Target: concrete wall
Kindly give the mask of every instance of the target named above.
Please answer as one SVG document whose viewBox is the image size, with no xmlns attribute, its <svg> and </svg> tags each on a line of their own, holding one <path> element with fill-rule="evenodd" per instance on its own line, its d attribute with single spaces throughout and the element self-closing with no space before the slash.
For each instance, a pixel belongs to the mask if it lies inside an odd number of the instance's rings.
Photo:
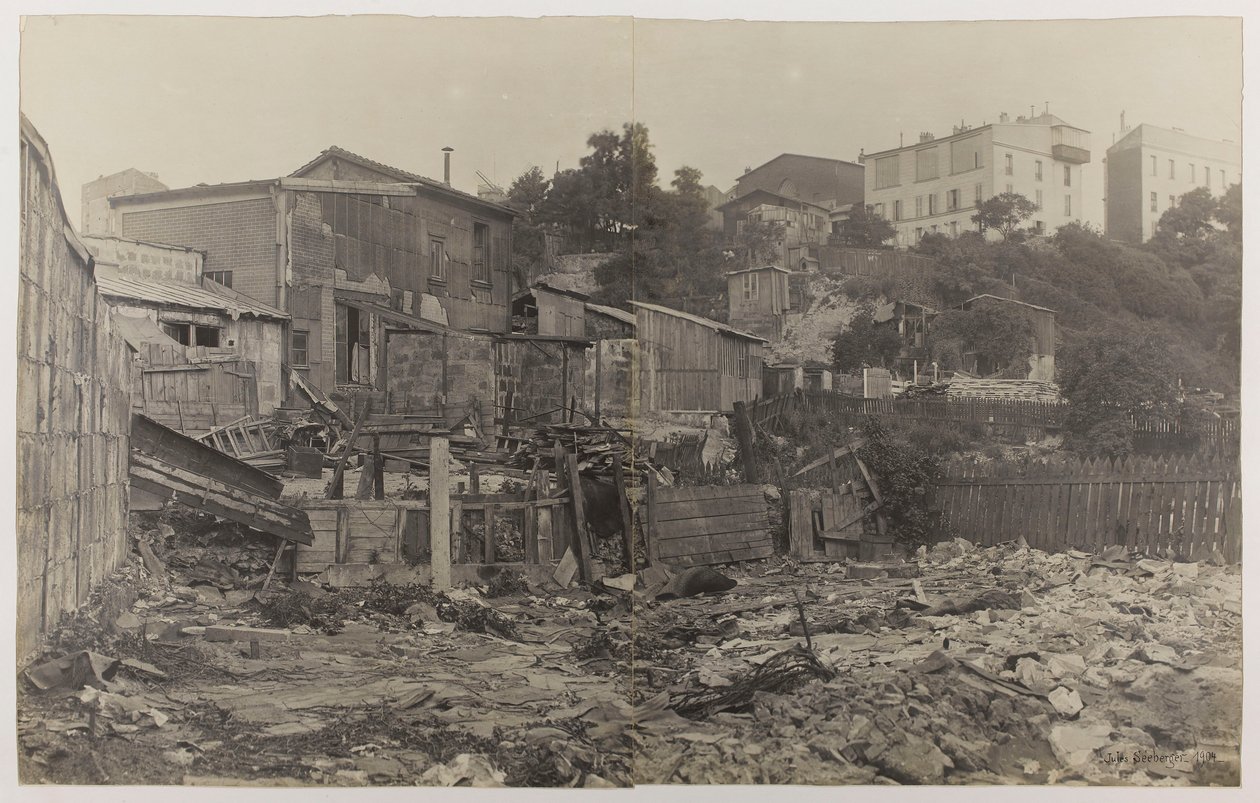
<svg viewBox="0 0 1260 803">
<path fill-rule="evenodd" d="M 83 236 L 83 242 L 92 254 L 97 268 L 110 267 L 116 276 L 133 278 L 147 281 L 201 286 L 203 256 L 200 252 L 185 247 L 141 242 L 110 236 Z"/>
<path fill-rule="evenodd" d="M 156 201 L 146 206 L 127 204 L 113 210 L 121 222 L 120 234 L 128 238 L 190 247 L 205 253 L 204 271 L 233 271 L 233 289 L 263 302 L 283 309 L 276 278 L 277 241 L 276 212 L 273 199 L 268 196 L 232 200 L 204 199 L 184 202 L 180 205 L 164 205 Z"/>
<path fill-rule="evenodd" d="M 82 216 L 81 223 L 81 234 L 111 234 L 110 206 L 107 198 L 168 190 L 167 186 L 157 179 L 156 174 L 146 173 L 133 168 L 129 168 L 123 171 L 96 179 L 83 185 L 81 195 Z"/>
<path fill-rule="evenodd" d="M 22 187 L 20 205 L 18 378 L 16 448 L 17 466 L 17 655 L 20 663 L 38 648 L 40 638 L 65 614 L 85 602 L 92 587 L 124 561 L 129 550 L 127 530 L 131 368 L 131 352 L 113 329 L 107 304 L 97 295 L 88 253 L 74 234 L 59 197 L 45 143 L 24 119 L 20 142 Z"/>
</svg>

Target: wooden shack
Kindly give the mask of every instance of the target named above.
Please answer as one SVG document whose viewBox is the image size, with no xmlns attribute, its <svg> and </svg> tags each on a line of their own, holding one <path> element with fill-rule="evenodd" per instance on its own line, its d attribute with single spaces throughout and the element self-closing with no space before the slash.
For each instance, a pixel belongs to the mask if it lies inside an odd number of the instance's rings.
<svg viewBox="0 0 1260 803">
<path fill-rule="evenodd" d="M 767 339 L 709 319 L 654 304 L 631 301 L 636 313 L 636 325 L 640 356 L 640 395 L 642 411 L 733 412 L 735 401 L 751 402 L 761 394 L 763 355 Z"/>
<path fill-rule="evenodd" d="M 968 310 L 980 303 L 1002 303 L 1014 305 L 1024 312 L 1031 324 L 1033 332 L 1033 346 L 1026 379 L 1053 383 L 1055 375 L 1056 311 L 1021 301 L 987 294 L 982 294 L 967 300 L 960 305 L 962 309 Z M 966 367 L 971 372 L 983 375 L 996 370 L 996 366 L 977 365 L 974 362 Z"/>
<path fill-rule="evenodd" d="M 728 272 L 728 319 L 731 325 L 773 341 L 781 340 L 790 306 L 789 291 L 789 271 L 777 266 L 759 266 Z"/>
</svg>

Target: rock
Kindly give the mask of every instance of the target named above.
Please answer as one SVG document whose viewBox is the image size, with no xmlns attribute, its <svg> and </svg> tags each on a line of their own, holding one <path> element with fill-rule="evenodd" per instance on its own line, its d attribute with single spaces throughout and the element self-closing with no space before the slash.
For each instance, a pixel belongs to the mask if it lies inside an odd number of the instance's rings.
<svg viewBox="0 0 1260 803">
<path fill-rule="evenodd" d="M 1199 571 L 1199 567 L 1197 563 L 1173 563 L 1172 568 L 1174 576 L 1186 579 L 1193 579 L 1198 577 Z"/>
<path fill-rule="evenodd" d="M 213 607 L 221 607 L 225 602 L 225 598 L 222 592 L 215 587 L 203 585 L 192 587 L 199 603 Z"/>
<path fill-rule="evenodd" d="M 633 591 L 638 577 L 633 573 L 628 573 L 617 577 L 605 577 L 600 581 L 604 586 L 625 592 L 629 592 Z"/>
<path fill-rule="evenodd" d="M 1047 692 L 1056 685 L 1056 678 L 1044 665 L 1034 659 L 1025 657 L 1018 659 L 1014 673 L 1017 680 L 1029 689 L 1040 692 Z"/>
<path fill-rule="evenodd" d="M 1077 691 L 1060 686 L 1053 690 L 1048 697 L 1050 703 L 1060 715 L 1070 718 L 1076 716 L 1083 709 L 1084 705 Z"/>
<path fill-rule="evenodd" d="M 435 606 L 422 601 L 417 601 L 408 606 L 403 613 L 414 622 L 417 621 L 436 622 L 439 618 Z"/>
<path fill-rule="evenodd" d="M 1086 663 L 1083 657 L 1073 654 L 1050 654 L 1046 656 L 1045 664 L 1049 671 L 1058 678 L 1079 676 L 1086 671 Z"/>
<path fill-rule="evenodd" d="M 335 779 L 339 782 L 343 783 L 363 785 L 368 783 L 369 778 L 367 772 L 362 770 L 356 770 L 338 769 L 335 774 Z"/>
<path fill-rule="evenodd" d="M 114 625 L 117 630 L 129 632 L 140 630 L 143 625 L 142 620 L 135 614 L 129 611 L 121 613 L 114 621 Z"/>
<path fill-rule="evenodd" d="M 882 773 L 904 784 L 917 784 L 938 785 L 943 783 L 946 769 L 952 769 L 954 765 L 953 761 L 931 742 L 906 733 L 905 740 L 892 746 L 880 754 L 876 762 Z"/>
<path fill-rule="evenodd" d="M 1079 722 L 1055 725 L 1051 730 L 1049 740 L 1054 753 L 1063 763 L 1073 767 L 1081 766 L 1095 759 L 1097 751 L 1111 742 L 1111 725 L 1101 722 Z"/>
<path fill-rule="evenodd" d="M 1136 657 L 1149 663 L 1158 663 L 1176 666 L 1180 666 L 1181 662 L 1180 658 L 1174 649 L 1162 644 L 1155 643 L 1146 645 L 1137 653 Z"/>
<path fill-rule="evenodd" d="M 422 785 L 443 786 L 502 787 L 506 777 L 504 773 L 496 769 L 485 756 L 464 753 L 457 756 L 446 765 L 435 765 L 424 772 L 420 779 Z"/>
<path fill-rule="evenodd" d="M 162 756 L 168 761 L 178 766 L 184 767 L 188 767 L 192 765 L 196 758 L 196 753 L 190 749 L 185 747 L 175 750 L 165 751 Z"/>
</svg>

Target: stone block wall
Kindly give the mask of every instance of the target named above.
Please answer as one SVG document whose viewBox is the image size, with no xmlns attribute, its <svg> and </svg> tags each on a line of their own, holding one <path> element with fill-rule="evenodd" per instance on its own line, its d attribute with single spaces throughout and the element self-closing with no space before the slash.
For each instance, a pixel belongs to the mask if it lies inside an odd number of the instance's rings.
<svg viewBox="0 0 1260 803">
<path fill-rule="evenodd" d="M 17 461 L 17 656 L 20 664 L 36 653 L 42 636 L 57 624 L 59 618 L 85 602 L 92 587 L 124 562 L 129 550 L 127 534 L 129 441 L 133 361 L 130 350 L 112 327 L 109 308 L 96 291 L 89 254 L 72 230 L 60 198 L 46 144 L 23 117 L 20 140 L 21 197 L 20 202 L 18 385 L 16 445 Z"/>
<path fill-rule="evenodd" d="M 513 419 L 518 420 L 528 416 L 538 416 L 530 420 L 536 422 L 558 422 L 564 419 L 566 407 L 575 399 L 578 410 L 590 412 L 586 389 L 586 369 L 585 344 L 573 341 L 530 340 L 514 338 L 496 341 L 495 376 L 497 387 L 497 403 L 504 406 L 509 390 L 513 397 Z M 574 420 L 587 422 L 581 415 Z"/>
</svg>

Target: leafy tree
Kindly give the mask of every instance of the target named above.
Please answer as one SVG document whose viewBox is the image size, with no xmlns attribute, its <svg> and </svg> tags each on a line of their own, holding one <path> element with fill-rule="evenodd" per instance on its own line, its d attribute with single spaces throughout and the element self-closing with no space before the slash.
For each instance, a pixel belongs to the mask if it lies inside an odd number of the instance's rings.
<svg viewBox="0 0 1260 803">
<path fill-rule="evenodd" d="M 508 204 L 524 215 L 533 216 L 540 210 L 545 200 L 550 186 L 550 182 L 539 167 L 533 166 L 512 182 L 508 190 Z"/>
<path fill-rule="evenodd" d="M 885 218 L 875 212 L 873 205 L 854 204 L 848 218 L 843 227 L 842 236 L 848 245 L 865 248 L 884 248 L 887 241 L 896 235 L 895 227 Z"/>
<path fill-rule="evenodd" d="M 1218 205 L 1217 201 L 1206 187 L 1199 187 L 1180 196 L 1177 203 L 1164 212 L 1157 224 L 1157 235 L 1170 236 L 1178 238 L 1200 238 L 1214 230 L 1213 224 Z"/>
<path fill-rule="evenodd" d="M 932 357 L 946 370 L 963 368 L 965 355 L 974 354 L 980 363 L 994 366 L 999 370 L 1009 370 L 1022 377 L 1027 375 L 1028 358 L 1032 355 L 1034 331 L 1028 315 L 1017 306 L 994 299 L 978 299 L 969 309 L 951 309 L 939 315 L 930 326 L 928 341 Z"/>
<path fill-rule="evenodd" d="M 995 252 L 978 232 L 965 232 L 955 239 L 939 234 L 924 235 L 917 248 L 918 253 L 935 258 L 934 284 L 945 304 L 957 304 L 992 288 L 996 269 Z"/>
<path fill-rule="evenodd" d="M 749 267 L 776 263 L 781 255 L 781 248 L 786 229 L 785 221 L 744 220 L 733 242 L 735 257 L 739 267 Z"/>
<path fill-rule="evenodd" d="M 1219 201 L 1214 214 L 1215 220 L 1226 228 L 1234 242 L 1241 243 L 1243 218 L 1242 197 L 1242 189 L 1241 184 L 1231 184 Z"/>
<path fill-rule="evenodd" d="M 1128 421 L 1131 415 L 1147 416 L 1173 413 L 1176 408 L 1176 373 L 1168 355 L 1170 344 L 1152 327 L 1134 329 L 1111 326 L 1088 334 L 1060 356 L 1057 375 L 1062 394 L 1069 404 L 1065 422 L 1068 446 L 1087 454 L 1114 457 L 1126 455 L 1132 449 L 1132 431 Z"/>
<path fill-rule="evenodd" d="M 883 367 L 899 353 L 902 343 L 895 327 L 875 324 L 874 309 L 869 303 L 859 308 L 841 334 L 836 337 L 832 347 L 833 361 L 836 371 L 843 373 L 856 373 L 863 367 Z"/>
<path fill-rule="evenodd" d="M 546 198 L 550 183 L 538 167 L 532 167 L 512 182 L 508 191 L 508 204 L 520 213 L 513 221 L 512 234 L 512 267 L 519 287 L 526 287 L 541 270 L 544 258 L 546 225 L 535 220 Z"/>
<path fill-rule="evenodd" d="M 883 501 L 882 512 L 887 518 L 889 533 L 897 540 L 912 547 L 928 544 L 943 534 L 947 526 L 932 509 L 931 490 L 939 478 L 941 469 L 941 454 L 929 451 L 922 446 L 888 429 L 876 417 L 869 417 L 863 427 L 867 443 L 856 453 L 877 480 Z"/>
<path fill-rule="evenodd" d="M 1004 192 L 982 201 L 977 207 L 977 211 L 970 219 L 978 225 L 981 233 L 991 229 L 998 231 L 1006 241 L 1018 237 L 1019 227 L 1038 210 L 1038 206 L 1026 197 L 1017 193 Z"/>
</svg>

